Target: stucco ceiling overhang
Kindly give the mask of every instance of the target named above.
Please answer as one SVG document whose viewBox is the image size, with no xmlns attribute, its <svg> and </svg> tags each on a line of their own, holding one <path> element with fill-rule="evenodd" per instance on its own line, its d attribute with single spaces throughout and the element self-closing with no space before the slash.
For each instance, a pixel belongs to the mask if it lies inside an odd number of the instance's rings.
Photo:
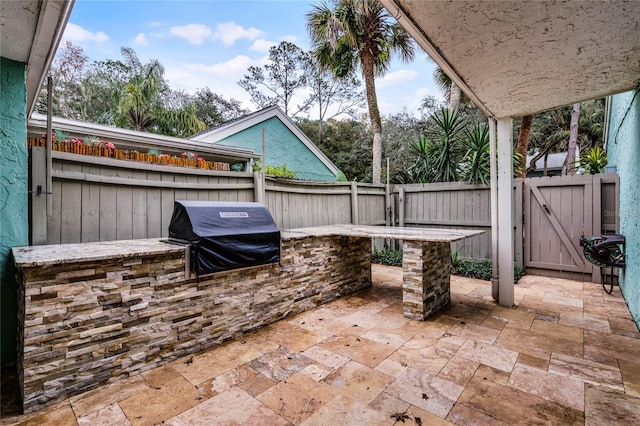
<svg viewBox="0 0 640 426">
<path fill-rule="evenodd" d="M 588 1 L 438 1 L 416 0 L 380 0 L 389 12 L 407 29 L 422 48 L 462 89 L 487 114 L 496 117 L 520 116 L 633 89 L 640 83 L 640 2 L 636 0 Z"/>
<path fill-rule="evenodd" d="M 0 1 L 0 56 L 19 62 L 27 64 L 27 73 L 26 77 L 27 89 L 27 102 L 28 114 L 32 112 L 38 91 L 45 77 L 50 64 L 54 56 L 73 6 L 75 0 L 30 0 L 10 1 Z"/>
</svg>

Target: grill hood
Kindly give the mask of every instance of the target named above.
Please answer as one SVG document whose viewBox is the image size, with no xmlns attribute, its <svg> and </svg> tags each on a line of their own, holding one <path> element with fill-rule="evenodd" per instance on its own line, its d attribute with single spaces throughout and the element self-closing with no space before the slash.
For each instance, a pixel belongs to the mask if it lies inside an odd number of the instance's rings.
<svg viewBox="0 0 640 426">
<path fill-rule="evenodd" d="M 191 245 L 191 267 L 198 275 L 272 263 L 280 262 L 280 232 L 267 208 L 260 203 L 246 202 L 175 201 L 173 214 L 169 228 L 169 239 Z"/>
</svg>

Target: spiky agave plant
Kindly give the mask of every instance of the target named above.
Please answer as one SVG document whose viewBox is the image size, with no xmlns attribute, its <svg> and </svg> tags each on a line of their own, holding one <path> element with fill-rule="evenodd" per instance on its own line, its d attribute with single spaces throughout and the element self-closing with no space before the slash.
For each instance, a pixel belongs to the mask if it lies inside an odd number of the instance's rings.
<svg viewBox="0 0 640 426">
<path fill-rule="evenodd" d="M 460 180 L 461 173 L 460 166 L 460 161 L 462 157 L 464 131 L 467 123 L 463 115 L 456 110 L 451 111 L 443 107 L 439 112 L 433 115 L 432 119 L 435 125 L 426 135 L 433 147 L 433 155 L 431 163 L 433 175 L 433 182 L 448 182 Z"/>
<path fill-rule="evenodd" d="M 602 173 L 607 163 L 607 157 L 606 152 L 599 147 L 589 149 L 574 163 L 579 163 L 580 166 L 584 168 L 586 174 L 593 174 Z"/>
<path fill-rule="evenodd" d="M 470 129 L 465 129 L 465 144 L 467 147 L 467 151 L 464 157 L 465 167 L 465 180 L 470 183 L 477 184 L 488 184 L 490 177 L 490 159 L 489 130 L 486 124 L 476 123 L 474 127 Z"/>
</svg>

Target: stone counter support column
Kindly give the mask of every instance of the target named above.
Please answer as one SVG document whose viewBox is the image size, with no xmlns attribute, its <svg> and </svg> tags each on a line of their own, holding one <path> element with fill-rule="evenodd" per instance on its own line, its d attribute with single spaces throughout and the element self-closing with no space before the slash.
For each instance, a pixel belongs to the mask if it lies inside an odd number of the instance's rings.
<svg viewBox="0 0 640 426">
<path fill-rule="evenodd" d="M 451 260 L 450 242 L 418 242 L 404 240 L 403 245 L 403 308 L 404 316 L 408 318 L 422 321 L 439 311 L 450 303 L 450 282 Z"/>
</svg>

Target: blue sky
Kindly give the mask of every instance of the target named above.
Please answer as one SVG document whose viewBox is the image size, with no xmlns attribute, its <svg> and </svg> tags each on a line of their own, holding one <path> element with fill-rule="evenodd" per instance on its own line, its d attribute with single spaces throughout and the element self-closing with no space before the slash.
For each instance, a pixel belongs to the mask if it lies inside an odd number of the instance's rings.
<svg viewBox="0 0 640 426">
<path fill-rule="evenodd" d="M 90 60 L 121 59 L 120 48 L 124 46 L 133 47 L 142 62 L 157 58 L 165 67 L 165 75 L 172 87 L 192 92 L 205 86 L 227 98 L 235 98 L 252 111 L 257 109 L 244 90 L 237 85 L 250 65 L 263 66 L 268 56 L 268 48 L 284 40 L 292 42 L 305 50 L 309 50 L 309 40 L 305 24 L 305 16 L 314 4 L 314 0 L 283 0 L 223 1 L 219 0 L 151 1 L 115 1 L 76 0 L 64 37 L 81 47 Z M 386 115 L 406 110 L 417 115 L 420 101 L 426 94 L 441 97 L 431 78 L 435 65 L 417 45 L 416 58 L 410 65 L 395 60 L 388 73 L 377 81 L 378 102 L 382 113 Z"/>
</svg>

